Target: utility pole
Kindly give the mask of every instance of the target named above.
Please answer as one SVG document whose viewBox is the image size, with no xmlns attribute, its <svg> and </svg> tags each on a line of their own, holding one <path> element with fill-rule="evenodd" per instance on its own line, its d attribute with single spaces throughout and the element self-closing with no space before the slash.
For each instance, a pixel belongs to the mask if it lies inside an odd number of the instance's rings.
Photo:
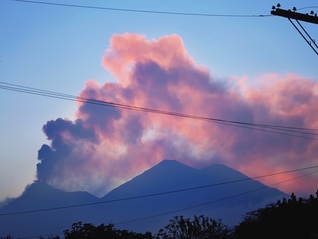
<svg viewBox="0 0 318 239">
<path fill-rule="evenodd" d="M 295 12 L 297 11 L 286 10 L 278 8 L 276 8 L 270 12 L 272 13 L 270 14 L 283 17 L 290 19 L 293 19 L 307 22 L 311 23 L 318 24 L 318 19 L 317 14 L 313 15 L 306 14 Z"/>
<path fill-rule="evenodd" d="M 315 41 L 309 34 L 301 24 L 299 21 L 302 21 L 315 24 L 318 24 L 318 18 L 317 14 L 312 11 L 308 14 L 299 13 L 295 7 L 291 10 L 286 10 L 279 8 L 282 6 L 278 3 L 276 8 L 274 5 L 272 8 L 271 14 L 273 15 L 287 18 L 307 43 L 318 56 L 318 46 Z M 298 25 L 298 26 L 293 22 L 295 21 Z"/>
</svg>

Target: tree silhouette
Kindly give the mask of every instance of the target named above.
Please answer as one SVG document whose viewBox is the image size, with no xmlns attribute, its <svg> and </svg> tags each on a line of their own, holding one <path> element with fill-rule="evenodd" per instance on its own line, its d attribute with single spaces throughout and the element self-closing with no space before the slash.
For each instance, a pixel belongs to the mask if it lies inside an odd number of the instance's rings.
<svg viewBox="0 0 318 239">
<path fill-rule="evenodd" d="M 102 224 L 98 226 L 95 226 L 89 223 L 82 224 L 84 223 L 80 222 L 77 222 L 72 225 L 70 230 L 68 229 L 64 231 L 64 239 L 106 239 L 104 238 L 118 239 L 122 238 L 129 239 L 151 239 L 153 238 L 151 233 L 150 232 L 146 232 L 145 234 L 140 233 L 130 232 L 126 230 L 121 230 L 115 229 L 113 224 L 110 224 L 106 225 Z"/>
<path fill-rule="evenodd" d="M 226 226 L 222 224 L 221 220 L 216 221 L 202 215 L 198 217 L 196 215 L 192 221 L 188 218 L 185 219 L 183 216 L 177 216 L 172 219 L 168 225 L 161 229 L 159 231 L 155 236 L 155 239 L 206 239 L 210 238 L 219 239 L 223 239 L 228 238 L 228 230 Z"/>
<path fill-rule="evenodd" d="M 9 234 L 8 236 L 2 237 L 0 239 L 13 239 Z"/>
<path fill-rule="evenodd" d="M 279 199 L 276 204 L 270 204 L 264 208 L 263 208 L 247 213 L 244 219 L 235 229 L 235 237 L 238 239 L 245 238 L 243 239 L 256 238 L 264 239 L 267 238 L 309 238 L 313 235 L 318 233 L 318 190 L 316 196 L 310 195 L 309 200 L 301 197 L 297 198 L 294 193 L 292 193 L 290 199 L 283 198 L 282 203 Z"/>
</svg>

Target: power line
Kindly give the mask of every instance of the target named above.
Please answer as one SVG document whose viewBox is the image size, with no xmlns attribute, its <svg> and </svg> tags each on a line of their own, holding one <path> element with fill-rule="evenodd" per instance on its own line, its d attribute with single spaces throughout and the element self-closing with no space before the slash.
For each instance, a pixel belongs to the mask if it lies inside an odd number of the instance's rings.
<svg viewBox="0 0 318 239">
<path fill-rule="evenodd" d="M 165 195 L 195 190 L 212 187 L 220 186 L 230 184 L 258 179 L 267 177 L 271 177 L 279 175 L 311 169 L 318 168 L 318 165 L 314 165 L 316 166 L 312 166 L 301 168 L 291 170 L 263 175 L 249 178 L 249 177 L 242 179 L 235 180 L 212 184 L 194 187 L 187 188 L 168 191 L 143 195 L 121 198 L 96 202 L 80 204 L 64 206 L 40 209 L 21 211 L 15 212 L 1 213 L 0 216 L 6 216 L 24 214 L 41 212 L 57 210 L 62 210 L 66 209 L 73 208 L 88 206 L 118 202 L 131 200 L 145 198 Z"/>
<path fill-rule="evenodd" d="M 272 15 L 266 14 L 217 14 L 201 13 L 181 12 L 167 11 L 145 10 L 136 9 L 120 8 L 103 7 L 99 6 L 84 5 L 70 4 L 63 3 L 45 2 L 41 1 L 23 0 L 10 0 L 16 2 L 27 3 L 38 4 L 55 6 L 64 7 L 80 8 L 89 9 L 103 10 L 114 11 L 129 12 L 140 13 L 157 14 L 174 15 L 189 16 L 210 17 L 218 17 L 239 18 L 250 18 L 265 17 L 269 17 Z"/>
<path fill-rule="evenodd" d="M 283 9 L 279 8 L 281 6 L 279 5 L 278 4 L 277 9 L 274 5 L 272 8 L 271 14 L 274 15 L 287 18 L 289 19 L 293 19 L 307 22 L 311 23 L 318 24 L 318 19 L 317 15 L 312 15 L 296 12 L 297 9 L 295 7 L 292 12 L 290 9 L 288 10 Z"/>
<path fill-rule="evenodd" d="M 312 38 L 300 23 L 298 20 L 295 20 L 301 28 L 302 30 L 302 31 L 296 26 L 290 18 L 287 19 L 290 21 L 290 22 L 298 32 L 303 38 L 306 42 L 317 55 L 318 55 L 318 47 L 314 40 Z M 307 37 L 303 34 L 305 33 L 307 36 Z M 303 31 L 304 33 L 301 32 Z M 309 39 L 306 38 L 308 37 Z"/>
<path fill-rule="evenodd" d="M 283 126 L 279 125 L 263 124 L 247 122 L 221 119 L 218 118 L 206 117 L 201 116 L 175 112 L 142 107 L 118 103 L 107 101 L 97 100 L 83 97 L 79 97 L 72 95 L 25 86 L 4 82 L 0 82 L 0 89 L 35 95 L 53 98 L 79 102 L 101 106 L 111 107 L 120 109 L 124 109 L 143 112 L 150 113 L 165 115 L 176 117 L 186 118 L 190 119 L 216 123 L 224 125 L 249 129 L 282 135 L 296 137 L 306 139 L 314 140 L 318 140 L 317 136 L 318 134 L 318 129 L 299 127 Z"/>
<path fill-rule="evenodd" d="M 318 55 L 318 47 L 315 41 L 309 34 L 301 24 L 299 21 L 303 21 L 311 23 L 318 24 L 318 18 L 316 13 L 315 15 L 313 11 L 312 10 L 310 15 L 297 12 L 295 11 L 297 11 L 296 7 L 294 7 L 292 12 L 289 8 L 289 10 L 280 9 L 280 4 L 278 4 L 276 9 L 275 5 L 272 8 L 271 14 L 274 15 L 287 18 L 293 26 L 298 32 L 306 42 L 317 55 Z M 295 20 L 300 27 L 301 28 L 296 27 L 298 26 L 291 20 Z M 301 9 L 306 9 L 307 7 L 303 8 Z"/>
<path fill-rule="evenodd" d="M 266 189 L 269 187 L 277 186 L 277 185 L 281 184 L 307 176 L 318 172 L 318 170 L 308 173 L 286 180 L 275 183 L 268 186 L 264 186 L 253 190 L 251 190 L 244 192 L 238 194 L 232 195 L 215 200 L 204 203 L 175 210 L 158 214 L 153 215 L 145 217 L 124 221 L 116 223 L 113 223 L 115 226 L 124 224 L 136 222 L 150 219 L 175 213 L 179 213 L 179 212 L 188 210 L 208 205 L 227 200 L 241 196 L 248 194 Z M 44 235 L 37 235 L 39 236 L 20 237 L 20 239 L 25 239 L 38 238 Z M 49 234 L 44 236 L 50 236 L 61 235 L 64 233 L 51 233 Z M 312 166 L 314 167 L 310 167 L 308 168 L 313 168 L 317 166 Z M 291 171 L 287 171 L 285 172 L 289 172 Z M 260 176 L 258 177 L 262 177 L 264 176 Z"/>
<path fill-rule="evenodd" d="M 145 217 L 136 219 L 119 222 L 113 224 L 116 225 L 125 224 L 134 222 L 139 221 L 150 219 L 162 216 L 180 212 L 208 205 L 223 201 L 237 197 L 252 193 L 258 191 L 266 189 L 269 187 L 271 187 L 288 182 L 296 179 L 310 175 L 318 172 L 318 170 L 305 174 L 301 175 L 297 177 L 269 185 L 270 186 L 265 186 L 252 190 L 233 195 L 208 202 L 196 205 L 183 208 L 171 211 L 158 214 Z"/>
<path fill-rule="evenodd" d="M 318 7 L 318 6 L 307 6 L 305 7 L 297 8 L 297 10 L 311 9 L 317 9 Z"/>
</svg>

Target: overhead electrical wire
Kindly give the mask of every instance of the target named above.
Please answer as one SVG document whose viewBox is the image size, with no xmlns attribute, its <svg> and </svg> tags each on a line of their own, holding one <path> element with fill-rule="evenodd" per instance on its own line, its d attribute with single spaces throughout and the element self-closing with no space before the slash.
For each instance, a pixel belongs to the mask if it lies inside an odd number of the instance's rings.
<svg viewBox="0 0 318 239">
<path fill-rule="evenodd" d="M 312 169 L 318 168 L 318 164 L 314 166 L 312 166 L 301 168 L 285 171 L 268 174 L 263 175 L 254 177 L 249 177 L 242 179 L 235 180 L 212 184 L 187 188 L 168 191 L 149 194 L 133 196 L 129 197 L 107 200 L 96 202 L 80 204 L 68 205 L 64 206 L 47 208 L 30 210 L 21 211 L 13 212 L 1 213 L 0 216 L 6 216 L 24 214 L 41 212 L 67 209 L 95 205 L 112 203 L 131 200 L 159 196 L 171 194 L 183 192 L 207 188 L 219 186 L 236 183 L 269 177 L 296 172 Z M 307 176 L 308 174 L 304 175 Z M 294 180 L 295 178 L 291 179 Z"/>
<path fill-rule="evenodd" d="M 318 170 L 309 173 L 303 174 L 299 176 L 286 180 L 282 181 L 266 186 L 265 186 L 255 189 L 243 192 L 238 194 L 232 195 L 215 200 L 204 203 L 191 206 L 175 210 L 149 216 L 120 222 L 115 223 L 111 223 L 115 225 L 113 226 L 119 225 L 141 221 L 150 219 L 175 213 L 179 213 L 179 212 L 188 210 L 219 202 L 231 199 L 237 197 L 252 193 L 258 191 L 281 184 L 294 180 L 313 174 L 318 172 Z M 307 168 L 292 170 L 287 171 L 278 173 L 268 174 L 267 176 L 271 176 L 286 173 L 302 170 L 307 169 L 314 168 L 318 167 L 318 166 L 313 166 Z M 25 239 L 38 238 L 44 235 L 37 235 L 39 236 L 18 237 L 21 239 Z M 51 233 L 44 236 L 53 236 L 60 235 L 64 234 L 60 232 L 58 233 Z M 251 178 L 249 179 L 253 179 L 261 177 L 265 177 L 266 175 L 262 175 L 264 176 L 253 177 L 255 178 Z"/>
<path fill-rule="evenodd" d="M 179 212 L 189 210 L 195 208 L 201 207 L 207 205 L 216 203 L 222 201 L 230 199 L 244 195 L 252 193 L 258 191 L 263 190 L 269 187 L 277 186 L 277 185 L 285 183 L 290 181 L 295 180 L 299 178 L 307 176 L 318 172 L 318 170 L 308 173 L 286 180 L 266 186 L 266 185 L 262 187 L 237 194 L 228 196 L 229 197 L 225 197 L 215 200 L 200 204 L 183 208 L 171 211 L 145 217 L 136 219 L 119 222 L 113 224 L 116 225 L 125 224 L 143 220 L 154 218 Z"/>
<path fill-rule="evenodd" d="M 247 123 L 245 122 L 229 121 L 219 119 L 202 117 L 190 115 L 180 114 L 173 112 L 169 112 L 133 106 L 97 100 L 90 99 L 52 91 L 45 90 L 8 83 L 4 82 L 0 82 L 0 89 L 9 90 L 24 93 L 67 100 L 83 102 L 84 103 L 95 104 L 103 106 L 108 106 L 132 110 L 145 111 L 143 112 L 166 114 L 173 116 L 186 117 L 186 118 L 204 120 L 211 122 L 221 123 L 233 126 L 237 123 L 241 127 L 245 125 L 255 127 L 255 126 L 268 128 L 275 129 L 281 129 L 290 131 L 301 132 L 305 132 L 316 135 L 316 133 L 311 133 L 317 131 L 316 129 L 312 129 L 295 127 L 290 127 L 273 125 L 255 124 Z M 162 192 L 151 194 L 119 199 L 105 201 L 99 202 L 76 205 L 72 205 L 61 207 L 41 209 L 39 210 L 30 210 L 28 211 L 0 214 L 0 216 L 38 212 L 43 211 L 47 211 L 71 208 L 80 207 L 99 204 L 106 203 L 116 202 L 135 199 L 162 195 L 204 188 L 223 185 L 226 184 L 244 181 L 247 179 L 242 180 L 238 180 L 216 184 L 211 185 L 207 185 L 196 187 L 165 192 Z M 318 166 L 314 166 L 310 167 L 304 168 L 260 176 L 258 176 L 250 179 L 255 179 L 259 178 L 266 177 L 308 169 L 314 168 L 318 167 Z M 240 193 L 239 195 L 234 195 L 225 199 L 221 199 L 216 201 L 210 202 L 208 204 L 213 203 L 222 200 L 224 200 L 241 195 Z M 201 206 L 203 205 L 197 205 L 190 208 L 182 209 L 175 211 L 185 210 Z M 133 220 L 135 221 L 144 220 L 150 218 L 150 217 Z M 163 214 L 150 216 L 153 217 L 161 216 Z M 127 222 L 121 222 L 118 224 L 129 223 Z M 170 214 L 175 212 L 167 212 L 166 214 Z"/>
<path fill-rule="evenodd" d="M 12 1 L 24 3 L 38 4 L 55 6 L 64 7 L 80 8 L 91 9 L 101 10 L 114 11 L 126 12 L 141 13 L 156 14 L 175 15 L 188 16 L 209 17 L 221 17 L 242 18 L 248 18 L 265 17 L 269 17 L 272 15 L 266 14 L 257 14 L 259 15 L 251 14 L 220 14 L 198 13 L 185 12 L 165 11 L 147 10 L 135 9 L 121 8 L 103 7 L 99 6 L 83 5 L 74 4 L 60 3 L 42 1 L 24 0 L 10 0 Z"/>
<path fill-rule="evenodd" d="M 250 127 L 257 127 L 273 129 L 277 129 L 299 134 L 317 135 L 317 129 L 313 129 L 297 127 L 290 127 L 273 125 L 249 123 L 204 117 L 173 112 L 159 110 L 140 107 L 92 99 L 86 98 L 45 90 L 2 82 L 0 82 L 0 89 L 8 90 L 42 96 L 79 102 L 119 108 L 133 110 L 162 114 L 215 122 L 228 125 L 235 126 L 240 125 L 239 127 L 254 129 Z M 253 14 L 248 15 L 240 14 L 218 14 L 200 13 L 180 12 L 160 11 L 133 9 L 104 7 L 84 5 L 58 3 L 26 0 L 11 0 L 11 1 L 27 3 L 48 5 L 64 7 L 82 8 L 103 10 L 142 13 L 190 16 L 213 17 L 229 17 L 240 18 L 271 17 L 271 15 L 265 14 L 266 15 L 261 14 L 257 15 Z M 0 216 L 29 213 L 35 212 L 55 210 L 78 207 L 107 203 L 129 200 L 141 198 L 150 197 L 181 192 L 234 183 L 282 174 L 294 172 L 308 169 L 317 168 L 318 166 L 309 167 L 292 170 L 264 175 L 251 178 L 243 179 L 208 185 L 157 193 L 132 197 L 111 200 L 95 203 L 91 203 L 44 209 L 0 214 Z M 195 208 L 229 199 L 264 189 L 269 186 L 264 186 L 264 187 L 249 191 L 201 204 L 185 208 L 133 220 L 116 223 L 116 225 L 139 221 L 157 217 Z M 270 185 L 270 187 L 303 177 L 318 172 L 317 170 L 294 178 Z M 279 133 L 279 134 L 287 135 L 316 140 L 318 140 L 317 138 L 305 137 L 298 135 Z M 259 130 L 274 133 L 278 133 L 273 131 L 258 129 L 255 130 Z M 305 7 L 301 9 L 313 8 L 314 7 Z M 24 238 L 34 238 L 39 236 L 33 237 L 21 237 Z M 50 234 L 48 236 L 57 235 L 55 234 Z"/>
<path fill-rule="evenodd" d="M 297 10 L 311 9 L 312 9 L 316 8 L 317 10 L 318 6 L 307 6 L 305 7 L 297 8 Z"/>
<path fill-rule="evenodd" d="M 84 103 L 115 108 L 158 114 L 191 119 L 203 121 L 236 127 L 244 128 L 254 130 L 271 133 L 307 139 L 314 140 L 318 140 L 318 129 L 286 126 L 255 123 L 239 121 L 228 120 L 216 118 L 193 115 L 150 108 L 142 107 L 107 101 L 99 100 L 77 96 L 51 91 L 30 87 L 4 82 L 0 82 L 0 89 L 35 95 L 53 98 L 79 102 Z"/>
<path fill-rule="evenodd" d="M 298 23 L 299 27 L 300 25 L 301 31 L 289 17 L 288 19 L 290 22 L 302 37 L 315 53 L 318 55 L 318 46 L 315 41 L 309 34 L 301 24 L 298 20 L 294 20 Z M 307 38 L 308 36 L 308 40 Z"/>
</svg>

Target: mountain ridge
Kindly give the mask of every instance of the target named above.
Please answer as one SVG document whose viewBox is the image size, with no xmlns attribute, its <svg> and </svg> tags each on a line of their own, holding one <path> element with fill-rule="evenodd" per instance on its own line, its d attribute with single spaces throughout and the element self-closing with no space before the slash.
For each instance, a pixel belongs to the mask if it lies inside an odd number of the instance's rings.
<svg viewBox="0 0 318 239">
<path fill-rule="evenodd" d="M 287 195 L 279 190 L 267 187 L 263 184 L 249 178 L 243 174 L 231 168 L 221 164 L 216 164 L 200 169 L 193 168 L 174 160 L 164 160 L 116 188 L 101 198 L 96 197 L 86 192 L 66 192 L 38 182 L 26 188 L 25 192 L 19 197 L 0 209 L 0 232 L 0 237 L 10 234 L 15 237 L 24 237 L 34 234 L 34 231 L 39 231 L 39 235 L 46 235 L 54 231 L 62 231 L 70 227 L 72 223 L 80 221 L 96 224 L 114 223 L 116 227 L 138 232 L 150 231 L 154 232 L 166 225 L 173 216 L 182 215 L 190 217 L 203 214 L 212 218 L 220 218 L 228 225 L 232 225 L 238 222 L 244 213 L 261 206 Z M 1 216 L 5 213 L 50 208 L 67 206 L 63 209 L 28 213 L 6 216 Z M 69 205 L 82 205 L 86 204 L 86 206 L 66 208 Z M 142 222 L 147 219 L 146 225 Z M 18 206 L 19 202 L 23 206 Z"/>
</svg>

